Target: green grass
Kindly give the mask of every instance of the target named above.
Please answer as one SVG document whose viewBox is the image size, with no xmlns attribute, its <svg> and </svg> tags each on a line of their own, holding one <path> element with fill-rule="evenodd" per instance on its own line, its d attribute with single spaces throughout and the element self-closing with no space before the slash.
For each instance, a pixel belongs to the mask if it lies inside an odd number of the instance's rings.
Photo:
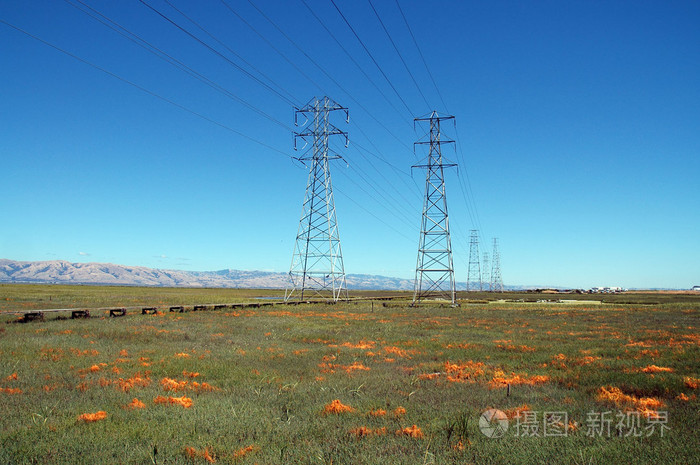
<svg viewBox="0 0 700 465">
<path fill-rule="evenodd" d="M 0 316 L 0 387 L 20 389 L 22 394 L 0 393 L 0 463 L 207 463 L 203 457 L 189 458 L 184 448 L 208 449 L 220 463 L 263 464 L 462 464 L 545 463 L 598 464 L 695 463 L 698 456 L 698 391 L 686 385 L 686 378 L 699 378 L 698 319 L 700 304 L 666 301 L 659 305 L 468 304 L 456 309 L 429 305 L 412 308 L 400 301 L 383 304 L 366 302 L 148 315 L 17 324 L 14 316 Z M 155 305 L 230 302 L 270 295 L 275 291 L 212 290 L 46 286 L 1 286 L 3 302 L 24 303 L 46 309 L 46 296 L 61 306 Z M 627 410 L 630 404 L 613 405 L 597 398 L 601 387 L 619 387 L 625 394 L 662 400 L 670 430 L 650 437 L 617 437 L 614 426 L 610 437 L 586 437 L 586 413 Z M 541 418 L 544 412 L 564 412 L 581 426 L 564 437 L 516 437 L 514 419 L 504 438 L 489 439 L 479 431 L 478 418 L 488 407 L 510 410 L 525 404 Z M 449 382 L 445 373 L 447 363 L 483 362 L 482 371 L 466 382 Z M 211 384 L 218 390 L 169 392 L 159 383 L 165 377 Z M 547 376 L 545 383 L 512 386 L 508 397 L 506 388 L 492 385 L 501 376 Z M 113 383 L 140 373 L 151 380 L 149 385 L 125 392 Z M 193 407 L 154 404 L 156 396 L 184 396 L 193 399 Z M 338 415 L 323 415 L 324 406 L 336 399 L 356 411 Z M 81 413 L 107 411 L 107 419 L 90 424 L 77 419 Z M 362 426 L 376 430 L 386 427 L 386 434 L 359 438 L 350 431 Z M 397 430 L 416 425 L 423 431 L 423 439 L 397 435 Z M 652 374 L 640 371 L 651 364 L 674 370 Z M 123 408 L 136 397 L 147 405 L 137 410 Z M 380 408 L 389 412 L 384 416 L 370 416 L 369 411 Z M 419 374 L 442 373 L 435 379 L 420 379 Z M 243 457 L 235 454 L 249 445 L 254 449 Z M 370 369 L 344 372 L 352 364 Z M 185 378 L 183 371 L 201 373 L 197 378 Z M 406 408 L 405 416 L 391 413 L 399 406 Z M 352 348 L 362 342 L 370 348 Z M 692 400 L 677 399 L 682 393 Z M 98 372 L 89 367 L 102 364 Z"/>
</svg>

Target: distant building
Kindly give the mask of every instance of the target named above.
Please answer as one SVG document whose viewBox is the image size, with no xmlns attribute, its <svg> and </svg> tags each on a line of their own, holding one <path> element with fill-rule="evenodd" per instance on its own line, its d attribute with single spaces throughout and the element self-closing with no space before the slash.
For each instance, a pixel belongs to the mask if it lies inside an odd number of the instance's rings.
<svg viewBox="0 0 700 465">
<path fill-rule="evenodd" d="M 690 290 L 695 291 L 700 291 L 700 286 L 695 286 Z"/>
<path fill-rule="evenodd" d="M 594 287 L 589 290 L 589 293 L 617 293 L 626 291 L 628 289 L 626 289 L 619 287 Z"/>
</svg>

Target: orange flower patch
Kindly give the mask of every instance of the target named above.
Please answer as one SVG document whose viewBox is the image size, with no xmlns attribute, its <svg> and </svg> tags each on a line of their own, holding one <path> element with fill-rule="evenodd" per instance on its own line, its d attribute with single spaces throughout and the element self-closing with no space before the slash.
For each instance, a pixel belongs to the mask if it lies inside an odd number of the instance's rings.
<svg viewBox="0 0 700 465">
<path fill-rule="evenodd" d="M 90 372 L 96 372 L 100 371 L 100 366 L 96 365 L 92 365 L 89 369 Z"/>
<path fill-rule="evenodd" d="M 379 417 L 385 416 L 387 412 L 386 411 L 386 410 L 379 408 L 375 409 L 371 409 L 368 413 L 370 416 Z"/>
<path fill-rule="evenodd" d="M 685 395 L 687 394 L 681 393 L 676 397 L 677 400 L 686 401 L 686 402 L 692 400 L 696 399 L 696 395 L 694 394 L 690 396 Z"/>
<path fill-rule="evenodd" d="M 182 380 L 184 381 L 178 381 L 174 379 L 169 378 L 165 377 L 159 382 L 165 391 L 179 391 L 184 390 L 189 381 Z"/>
<path fill-rule="evenodd" d="M 58 332 L 60 333 L 58 334 L 61 334 L 66 335 L 74 333 L 73 332 L 73 331 L 69 329 L 66 330 Z"/>
<path fill-rule="evenodd" d="M 428 374 L 419 374 L 418 377 L 419 379 L 424 380 L 430 380 L 438 378 L 441 374 L 442 373 L 430 373 Z"/>
<path fill-rule="evenodd" d="M 119 352 L 119 356 L 122 357 L 128 357 L 128 351 L 124 349 L 123 349 Z"/>
<path fill-rule="evenodd" d="M 510 409 L 504 410 L 504 412 L 509 420 L 510 419 L 511 419 L 520 417 L 522 412 L 529 411 L 531 411 L 531 408 L 526 404 L 521 405 L 521 406 Z"/>
<path fill-rule="evenodd" d="M 17 380 L 18 378 L 18 374 L 15 372 L 5 378 L 6 381 L 10 381 Z"/>
<path fill-rule="evenodd" d="M 448 349 L 453 349 L 457 348 L 462 349 L 473 349 L 479 346 L 477 344 L 465 343 L 461 343 L 455 344 L 451 343 L 444 346 L 444 347 Z"/>
<path fill-rule="evenodd" d="M 185 370 L 184 369 L 182 373 L 184 377 L 195 378 L 201 375 L 197 372 L 189 372 Z"/>
<path fill-rule="evenodd" d="M 180 381 L 166 377 L 162 379 L 160 383 L 165 391 L 174 391 L 174 392 L 186 390 L 205 391 L 215 391 L 219 389 L 215 387 L 206 382 L 201 383 L 195 382 L 190 382 L 186 380 Z"/>
<path fill-rule="evenodd" d="M 363 426 L 349 430 L 349 434 L 353 435 L 359 438 L 374 436 L 381 436 L 386 435 L 387 429 L 386 427 L 379 428 L 373 429 Z"/>
<path fill-rule="evenodd" d="M 532 352 L 536 351 L 536 348 L 523 345 L 518 346 L 510 344 L 497 344 L 496 347 L 503 350 L 509 351 L 526 353 L 528 352 Z"/>
<path fill-rule="evenodd" d="M 688 377 L 684 377 L 684 382 L 686 386 L 687 387 L 691 389 L 697 389 L 699 384 L 700 384 L 700 379 L 696 378 Z"/>
<path fill-rule="evenodd" d="M 494 374 L 494 376 L 490 382 L 489 380 L 489 386 L 493 388 L 500 387 L 504 387 L 509 384 L 514 385 L 531 385 L 542 384 L 549 381 L 550 377 L 545 375 L 536 375 L 529 377 L 526 375 L 522 375 L 513 373 L 509 376 L 506 376 L 501 370 L 497 370 Z"/>
<path fill-rule="evenodd" d="M 22 392 L 22 390 L 18 388 L 0 388 L 0 392 L 4 392 L 4 393 L 12 395 L 21 394 Z"/>
<path fill-rule="evenodd" d="M 210 452 L 209 448 L 206 448 L 200 451 L 199 451 L 192 447 L 184 447 L 184 454 L 191 459 L 196 459 L 194 458 L 200 457 L 210 463 L 215 463 L 216 459 L 214 455 Z"/>
<path fill-rule="evenodd" d="M 659 399 L 651 397 L 647 397 L 637 398 L 636 396 L 624 394 L 618 387 L 601 387 L 598 392 L 597 400 L 599 401 L 612 403 L 620 408 L 625 407 L 634 407 L 635 409 L 648 417 L 656 418 L 658 415 L 657 409 L 664 407 L 664 403 Z"/>
<path fill-rule="evenodd" d="M 323 413 L 326 414 L 336 414 L 354 412 L 355 409 L 347 405 L 342 404 L 337 398 L 330 403 L 324 406 Z"/>
<path fill-rule="evenodd" d="M 151 379 L 147 377 L 150 372 L 146 372 L 146 375 L 141 375 L 140 373 L 136 373 L 133 377 L 125 379 L 120 378 L 114 382 L 115 386 L 120 390 L 125 392 L 129 392 L 132 388 L 137 387 L 145 387 L 151 384 Z"/>
<path fill-rule="evenodd" d="M 411 427 L 406 427 L 402 429 L 396 431 L 396 435 L 401 436 L 406 436 L 419 439 L 424 437 L 424 435 L 420 428 L 418 428 L 415 424 Z"/>
<path fill-rule="evenodd" d="M 470 360 L 463 363 L 455 363 L 445 362 L 445 371 L 447 375 L 447 380 L 451 382 L 473 382 L 476 378 L 484 375 L 484 363 L 480 362 L 474 362 Z"/>
<path fill-rule="evenodd" d="M 192 399 L 184 396 L 180 397 L 172 397 L 158 396 L 154 399 L 154 403 L 159 404 L 174 404 L 179 405 L 185 408 L 190 408 L 193 404 Z"/>
<path fill-rule="evenodd" d="M 104 411 L 99 411 L 95 413 L 86 413 L 82 414 L 78 417 L 78 421 L 90 422 L 94 422 L 102 420 L 107 418 L 107 413 Z"/>
<path fill-rule="evenodd" d="M 175 354 L 175 357 L 183 358 L 187 358 L 190 357 L 190 354 L 186 353 L 182 352 L 184 353 L 179 353 Z"/>
<path fill-rule="evenodd" d="M 334 373 L 338 370 L 342 370 L 349 374 L 355 371 L 368 371 L 371 369 L 358 361 L 354 361 L 351 365 L 346 365 L 326 363 L 325 362 L 318 365 L 321 369 L 321 373 Z"/>
<path fill-rule="evenodd" d="M 400 417 L 406 414 L 406 410 L 404 407 L 400 406 L 395 409 L 394 409 L 393 413 L 395 417 Z"/>
<path fill-rule="evenodd" d="M 673 369 L 668 367 L 662 367 L 654 365 L 650 365 L 646 367 L 641 369 L 642 372 L 647 373 L 652 373 L 669 372 L 673 372 Z"/>
<path fill-rule="evenodd" d="M 250 445 L 248 446 L 240 449 L 233 454 L 234 459 L 235 458 L 240 458 L 254 451 L 255 450 L 255 446 L 254 445 Z"/>
<path fill-rule="evenodd" d="M 134 398 L 130 403 L 126 405 L 126 408 L 133 409 L 142 409 L 146 407 L 145 403 L 144 403 L 136 398 Z"/>
</svg>

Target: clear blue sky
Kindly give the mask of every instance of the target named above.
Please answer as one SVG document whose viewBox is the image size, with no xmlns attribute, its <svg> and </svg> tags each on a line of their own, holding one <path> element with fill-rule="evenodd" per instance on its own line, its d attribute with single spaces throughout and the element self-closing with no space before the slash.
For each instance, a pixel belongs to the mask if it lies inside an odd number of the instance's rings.
<svg viewBox="0 0 700 465">
<path fill-rule="evenodd" d="M 266 43 L 219 0 L 170 2 L 255 67 L 254 71 L 161 0 L 147 2 L 277 90 L 286 100 L 238 70 L 138 1 L 83 0 L 88 5 L 271 117 L 267 118 L 161 60 L 64 1 L 5 1 L 0 3 L 0 19 L 165 98 L 267 145 L 259 144 L 134 87 L 0 23 L 1 94 L 0 145 L 2 179 L 0 257 L 21 260 L 95 261 L 185 270 L 248 269 L 288 271 L 307 178 L 307 170 L 292 162 L 292 107 L 324 93 L 350 109 L 350 124 L 335 120 L 350 136 L 350 148 L 341 150 L 348 162 L 334 161 L 332 171 L 346 272 L 413 278 L 425 173 L 409 167 L 416 162 L 411 144 L 423 135 L 410 121 L 433 109 L 456 116 L 456 128 L 445 128 L 462 149 L 444 154 L 460 164 L 463 191 L 456 169 L 446 176 L 457 281 L 466 281 L 469 229 L 481 229 L 482 252 L 499 237 L 504 284 L 576 286 L 687 287 L 700 284 L 700 3 L 695 1 L 587 1 L 495 2 L 398 0 L 437 84 L 437 92 L 393 0 L 372 1 L 418 84 L 417 89 L 366 0 L 335 1 L 409 108 L 398 98 L 329 0 L 305 0 L 362 69 L 348 57 L 300 0 L 255 1 L 255 5 L 301 47 L 301 53 L 246 0 L 228 0 L 228 4 L 266 39 Z"/>
</svg>

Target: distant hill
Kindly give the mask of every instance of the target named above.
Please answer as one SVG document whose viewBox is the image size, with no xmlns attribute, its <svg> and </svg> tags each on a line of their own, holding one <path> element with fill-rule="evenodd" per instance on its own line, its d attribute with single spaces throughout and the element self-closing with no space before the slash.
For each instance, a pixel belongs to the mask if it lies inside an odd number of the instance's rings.
<svg viewBox="0 0 700 465">
<path fill-rule="evenodd" d="M 215 271 L 197 271 L 165 270 L 105 263 L 73 263 L 61 260 L 30 262 L 0 259 L 0 283 L 42 283 L 65 284 L 120 285 L 167 287 L 210 287 L 233 288 L 285 288 L 288 283 L 287 273 L 235 270 L 230 269 Z M 385 290 L 413 290 L 413 280 L 361 274 L 348 274 L 346 278 L 348 289 Z"/>
</svg>

